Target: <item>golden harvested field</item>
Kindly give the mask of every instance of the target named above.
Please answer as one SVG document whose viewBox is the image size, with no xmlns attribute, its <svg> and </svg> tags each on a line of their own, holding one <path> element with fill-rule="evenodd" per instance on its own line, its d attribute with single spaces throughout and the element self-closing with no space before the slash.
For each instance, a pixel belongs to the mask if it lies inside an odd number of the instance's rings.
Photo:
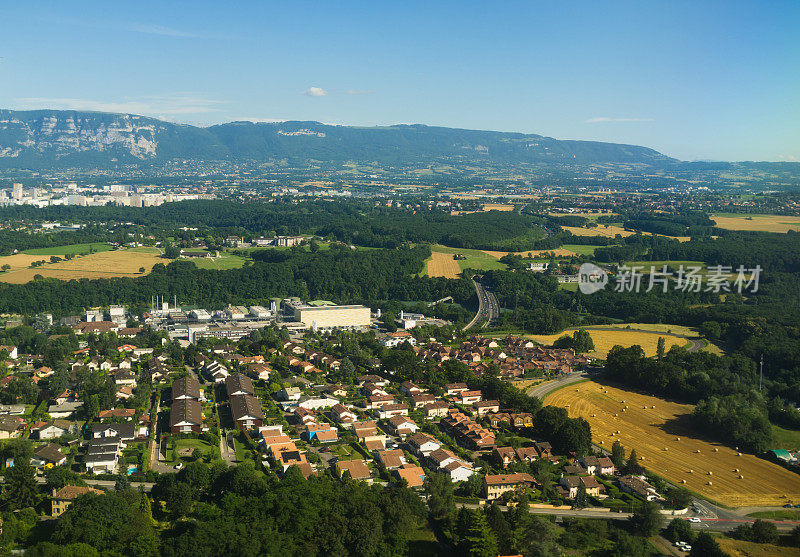
<svg viewBox="0 0 800 557">
<path fill-rule="evenodd" d="M 800 557 L 800 549 L 796 548 L 769 544 L 762 544 L 732 539 L 725 537 L 721 537 L 716 539 L 724 552 L 733 557 Z"/>
<path fill-rule="evenodd" d="M 546 397 L 544 403 L 564 407 L 571 417 L 583 417 L 591 424 L 594 442 L 609 450 L 616 439 L 629 451 L 635 448 L 641 459 L 641 464 L 654 473 L 728 506 L 776 506 L 800 499 L 800 476 L 777 465 L 751 455 L 738 452 L 721 444 L 700 439 L 691 429 L 688 419 L 694 405 L 676 403 L 626 390 L 587 381 L 555 391 Z"/>
<path fill-rule="evenodd" d="M 140 276 L 139 268 L 144 267 L 148 273 L 156 263 L 166 263 L 159 255 L 159 250 L 154 248 L 139 248 L 135 249 L 104 251 L 75 258 L 69 261 L 65 260 L 55 263 L 48 263 L 36 268 L 24 268 L 0 274 L 0 281 L 15 284 L 20 284 L 29 282 L 38 274 L 46 278 L 55 278 L 63 280 L 86 278 L 104 278 L 129 276 L 133 277 Z M 50 259 L 43 256 L 33 256 L 35 260 Z"/>
<path fill-rule="evenodd" d="M 591 220 L 595 220 L 601 216 L 607 216 L 615 214 L 611 212 L 602 212 L 598 213 L 586 212 L 564 213 L 552 212 L 547 215 L 556 217 L 563 216 L 577 216 L 587 218 Z"/>
<path fill-rule="evenodd" d="M 800 231 L 800 217 L 794 216 L 766 215 L 711 215 L 711 219 L 715 221 L 717 227 L 731 230 L 758 231 L 785 233 L 789 230 Z"/>
<path fill-rule="evenodd" d="M 613 239 L 618 234 L 623 237 L 634 235 L 635 232 L 625 230 L 624 228 L 614 225 L 608 225 L 598 224 L 598 226 L 593 228 L 577 227 L 572 227 L 564 226 L 563 229 L 569 231 L 576 236 L 605 236 Z M 678 237 L 655 234 L 664 237 L 676 239 L 682 242 L 686 242 L 692 239 L 688 236 L 682 236 Z M 653 235 L 646 232 L 645 235 Z"/>
<path fill-rule="evenodd" d="M 572 257 L 577 255 L 574 251 L 558 248 L 559 249 L 545 250 L 536 250 L 517 252 L 496 251 L 488 250 L 481 250 L 485 253 L 499 259 L 509 254 L 518 255 L 522 257 L 531 257 L 533 258 L 545 256 L 552 254 L 558 257 Z"/>
<path fill-rule="evenodd" d="M 564 226 L 563 229 L 568 231 L 577 236 L 604 236 L 614 238 L 618 234 L 624 237 L 634 235 L 634 232 L 628 231 L 621 227 L 613 225 L 598 224 L 598 226 L 592 228 L 576 227 L 572 227 Z"/>
<path fill-rule="evenodd" d="M 484 212 L 495 210 L 508 212 L 514 210 L 515 206 L 512 204 L 510 204 L 486 203 L 488 204 L 484 204 L 482 208 Z"/>
<path fill-rule="evenodd" d="M 26 268 L 35 261 L 45 260 L 49 260 L 49 256 L 39 255 L 32 255 L 20 253 L 12 255 L 0 257 L 0 267 L 7 264 L 10 265 L 12 270 Z"/>
<path fill-rule="evenodd" d="M 610 329 L 606 330 L 587 330 L 592 338 L 596 350 L 587 354 L 596 358 L 605 359 L 609 351 L 616 345 L 627 347 L 639 344 L 647 357 L 654 356 L 657 351 L 658 338 L 662 336 L 665 340 L 665 350 L 667 351 L 673 346 L 685 346 L 689 343 L 687 339 L 676 337 L 664 332 L 644 332 L 622 329 Z M 559 338 L 565 335 L 572 335 L 576 329 L 569 329 L 554 335 L 525 335 L 525 337 L 540 343 L 549 345 Z"/>
<path fill-rule="evenodd" d="M 453 259 L 453 254 L 433 251 L 431 257 L 427 262 L 427 272 L 429 277 L 434 277 L 457 278 L 461 271 L 457 261 Z"/>
</svg>

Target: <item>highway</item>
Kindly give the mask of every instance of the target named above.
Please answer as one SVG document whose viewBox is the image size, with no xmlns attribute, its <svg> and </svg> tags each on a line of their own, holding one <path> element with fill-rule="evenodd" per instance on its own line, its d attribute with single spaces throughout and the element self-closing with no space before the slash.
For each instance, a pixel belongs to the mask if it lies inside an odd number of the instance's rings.
<svg viewBox="0 0 800 557">
<path fill-rule="evenodd" d="M 494 293 L 486 288 L 482 282 L 482 276 L 476 274 L 472 279 L 476 292 L 479 303 L 478 311 L 471 321 L 463 329 L 464 331 L 468 330 L 483 321 L 482 327 L 489 325 L 495 325 L 499 322 L 500 310 L 498 301 Z"/>
</svg>

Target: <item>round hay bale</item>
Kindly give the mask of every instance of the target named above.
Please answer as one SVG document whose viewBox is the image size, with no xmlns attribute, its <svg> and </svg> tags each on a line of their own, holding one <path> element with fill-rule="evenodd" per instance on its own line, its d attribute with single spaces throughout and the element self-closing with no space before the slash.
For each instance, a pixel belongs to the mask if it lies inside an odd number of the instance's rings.
<svg viewBox="0 0 800 557">
<path fill-rule="evenodd" d="M 719 449 L 715 447 L 713 450 L 715 452 L 719 452 Z"/>
<path fill-rule="evenodd" d="M 669 448 L 665 447 L 664 446 L 663 451 L 667 451 L 668 449 Z"/>
<path fill-rule="evenodd" d="M 697 449 L 693 452 L 698 453 L 702 452 L 698 449 Z"/>
<path fill-rule="evenodd" d="M 688 471 L 689 473 L 693 473 L 693 469 L 689 469 Z"/>
<path fill-rule="evenodd" d="M 707 475 L 713 475 L 713 472 L 712 471 L 708 471 Z"/>
<path fill-rule="evenodd" d="M 740 474 L 738 477 L 740 479 L 744 479 L 744 476 Z"/>
<path fill-rule="evenodd" d="M 618 417 L 618 414 L 616 413 L 615 412 L 614 417 Z"/>
<path fill-rule="evenodd" d="M 741 456 L 741 453 L 739 452 L 738 451 L 737 456 Z"/>
<path fill-rule="evenodd" d="M 681 438 L 679 436 L 678 438 L 677 436 L 676 441 L 680 442 Z"/>
<path fill-rule="evenodd" d="M 683 478 L 681 481 L 682 484 L 685 484 L 686 482 L 685 478 L 684 480 Z"/>
<path fill-rule="evenodd" d="M 737 467 L 736 469 L 735 467 L 734 472 L 739 473 L 740 471 Z"/>
<path fill-rule="evenodd" d="M 640 457 L 639 458 L 640 462 L 641 461 L 645 460 L 645 458 L 646 457 L 642 456 Z"/>
<path fill-rule="evenodd" d="M 616 434 L 620 434 L 620 431 L 618 430 L 617 429 Z"/>
<path fill-rule="evenodd" d="M 651 408 L 654 409 L 657 407 L 654 405 L 652 405 Z"/>
<path fill-rule="evenodd" d="M 579 389 L 577 388 L 574 390 L 577 392 L 579 392 Z"/>
<path fill-rule="evenodd" d="M 709 486 L 713 485 L 711 481 L 708 481 L 706 485 L 710 485 Z"/>
</svg>

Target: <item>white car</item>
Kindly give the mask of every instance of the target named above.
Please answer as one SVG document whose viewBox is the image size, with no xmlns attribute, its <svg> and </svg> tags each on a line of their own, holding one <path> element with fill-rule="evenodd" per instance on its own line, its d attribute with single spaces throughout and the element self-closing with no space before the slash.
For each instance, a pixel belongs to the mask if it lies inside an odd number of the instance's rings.
<svg viewBox="0 0 800 557">
<path fill-rule="evenodd" d="M 697 517 L 692 517 L 688 519 L 689 522 L 696 523 L 701 523 L 701 519 Z"/>
<path fill-rule="evenodd" d="M 682 550 L 686 552 L 691 552 L 692 550 L 692 546 L 687 543 L 682 546 Z"/>
</svg>

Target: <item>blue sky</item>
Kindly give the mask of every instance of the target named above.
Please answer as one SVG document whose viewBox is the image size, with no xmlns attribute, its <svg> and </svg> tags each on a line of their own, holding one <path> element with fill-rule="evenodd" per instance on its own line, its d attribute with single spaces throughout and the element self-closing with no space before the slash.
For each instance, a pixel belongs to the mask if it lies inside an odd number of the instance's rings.
<svg viewBox="0 0 800 557">
<path fill-rule="evenodd" d="M 411 123 L 537 133 L 563 139 L 588 139 L 645 145 L 682 159 L 751 160 L 800 160 L 800 1 L 729 1 L 445 2 L 80 2 L 6 2 L 0 20 L 0 107 L 22 109 L 49 107 L 130 112 L 201 125 L 237 120 L 307 120 L 356 125 Z"/>
</svg>

